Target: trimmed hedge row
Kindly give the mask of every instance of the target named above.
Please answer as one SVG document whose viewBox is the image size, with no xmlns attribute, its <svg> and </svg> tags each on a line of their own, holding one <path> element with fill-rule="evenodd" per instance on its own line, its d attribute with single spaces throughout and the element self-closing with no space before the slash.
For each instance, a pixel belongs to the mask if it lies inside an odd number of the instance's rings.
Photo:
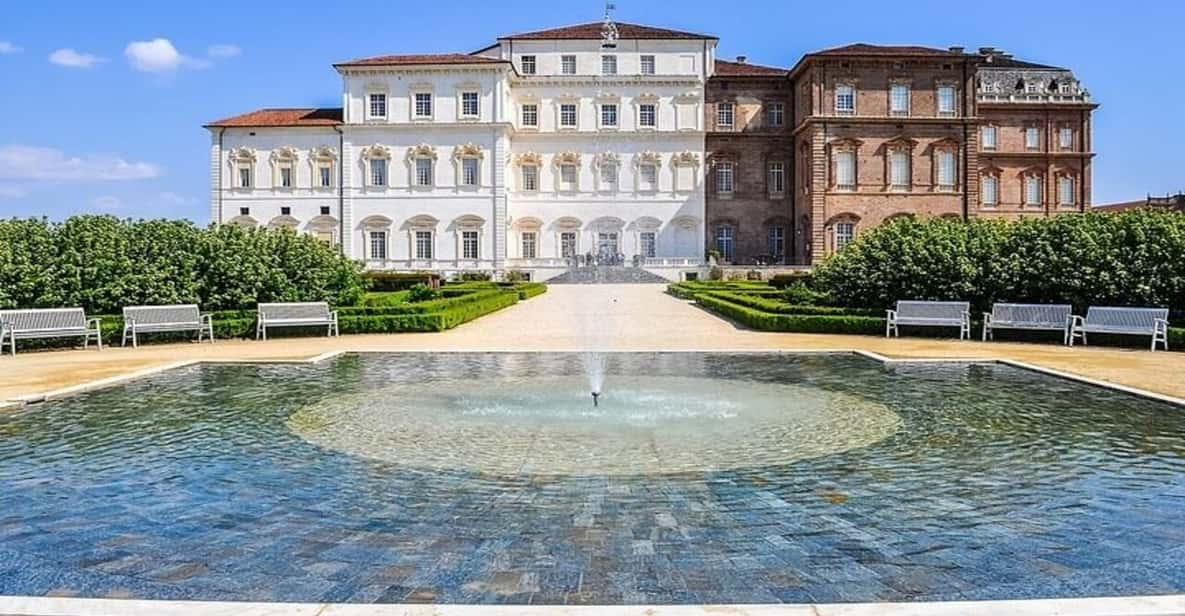
<svg viewBox="0 0 1185 616">
<path fill-rule="evenodd" d="M 695 299 L 697 304 L 710 311 L 743 324 L 751 328 L 764 331 L 845 334 L 882 334 L 885 326 L 885 319 L 866 316 L 849 316 L 782 314 L 771 313 L 735 303 L 709 294 L 700 294 Z"/>
<path fill-rule="evenodd" d="M 763 283 L 735 282 L 707 282 L 687 281 L 668 285 L 667 292 L 672 295 L 681 299 L 692 300 L 696 294 L 711 291 L 729 291 L 742 292 L 748 295 L 778 297 L 783 295 L 783 291 L 771 287 Z"/>
<path fill-rule="evenodd" d="M 879 317 L 884 315 L 884 311 L 801 304 L 794 304 L 765 296 L 752 295 L 726 291 L 707 291 L 702 294 L 765 312 L 780 314 L 790 314 L 814 316 L 864 316 Z"/>
</svg>

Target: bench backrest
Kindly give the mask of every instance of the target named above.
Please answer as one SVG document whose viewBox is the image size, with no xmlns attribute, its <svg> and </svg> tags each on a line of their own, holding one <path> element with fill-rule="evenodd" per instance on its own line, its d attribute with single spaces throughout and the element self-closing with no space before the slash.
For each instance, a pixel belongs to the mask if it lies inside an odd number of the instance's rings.
<svg viewBox="0 0 1185 616">
<path fill-rule="evenodd" d="M 327 302 L 302 302 L 300 303 L 262 303 L 257 306 L 260 320 L 320 319 L 330 319 L 330 309 Z"/>
<path fill-rule="evenodd" d="M 995 303 L 992 307 L 992 322 L 1017 323 L 1054 324 L 1065 326 L 1072 312 L 1072 306 L 1064 304 L 1035 304 Z"/>
<path fill-rule="evenodd" d="M 1125 331 L 1150 332 L 1154 330 L 1156 319 L 1167 320 L 1169 312 L 1167 308 L 1100 307 L 1090 306 L 1085 319 L 1085 323 L 1088 328 L 1093 327 L 1104 328 L 1115 331 Z"/>
<path fill-rule="evenodd" d="M 950 301 L 932 301 L 902 300 L 897 302 L 897 309 L 898 317 L 933 319 L 944 319 L 961 320 L 964 314 L 970 311 L 970 302 Z"/>
<path fill-rule="evenodd" d="M 191 324 L 200 322 L 200 312 L 197 304 L 184 304 L 180 305 L 142 306 L 129 306 L 123 308 L 123 315 L 125 320 L 134 320 L 136 324 L 145 325 L 168 324 Z"/>
<path fill-rule="evenodd" d="M 87 322 L 83 308 L 61 308 L 57 309 L 32 309 L 4 310 L 0 311 L 0 322 L 5 323 L 5 328 L 15 331 L 38 331 L 64 329 L 82 329 L 86 327 Z"/>
</svg>

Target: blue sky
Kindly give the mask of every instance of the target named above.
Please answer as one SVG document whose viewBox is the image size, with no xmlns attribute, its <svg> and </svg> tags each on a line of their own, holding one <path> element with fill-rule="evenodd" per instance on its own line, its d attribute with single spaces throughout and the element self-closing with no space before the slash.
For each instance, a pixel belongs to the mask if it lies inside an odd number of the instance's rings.
<svg viewBox="0 0 1185 616">
<path fill-rule="evenodd" d="M 208 135 L 201 125 L 213 119 L 265 106 L 339 106 L 340 79 L 329 65 L 335 61 L 380 53 L 468 51 L 484 46 L 501 34 L 600 19 L 604 4 L 593 1 L 551 3 L 532 1 L 341 3 L 289 0 L 279 3 L 223 2 L 128 2 L 8 3 L 0 30 L 0 216 L 64 216 L 88 211 L 131 217 L 181 217 L 208 223 Z M 1175 114 L 1185 97 L 1179 27 L 1185 19 L 1185 2 L 992 1 L 983 3 L 913 2 L 683 1 L 678 4 L 617 0 L 619 20 L 714 34 L 720 38 L 720 58 L 747 55 L 751 62 L 789 66 L 807 51 L 854 42 L 999 47 L 1026 59 L 1073 68 L 1102 106 L 1095 116 L 1095 203 L 1185 190 L 1185 121 Z"/>
</svg>

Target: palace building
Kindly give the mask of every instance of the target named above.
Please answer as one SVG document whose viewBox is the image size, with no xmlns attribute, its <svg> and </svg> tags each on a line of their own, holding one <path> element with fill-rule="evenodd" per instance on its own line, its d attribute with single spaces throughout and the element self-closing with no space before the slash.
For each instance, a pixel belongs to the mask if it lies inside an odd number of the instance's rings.
<svg viewBox="0 0 1185 616">
<path fill-rule="evenodd" d="M 1069 70 L 1018 61 L 998 51 L 856 45 L 806 55 L 793 69 L 717 60 L 714 36 L 615 22 L 606 21 L 503 36 L 488 47 L 469 53 L 372 56 L 334 64 L 343 82 L 343 107 L 264 109 L 211 122 L 211 214 L 216 223 L 291 228 L 331 242 L 372 270 L 521 271 L 543 281 L 588 258 L 636 265 L 673 280 L 704 267 L 707 253 L 723 263 L 784 266 L 814 264 L 862 231 L 894 216 L 1019 216 L 1081 211 L 1090 205 L 1090 113 L 1095 107 Z"/>
</svg>

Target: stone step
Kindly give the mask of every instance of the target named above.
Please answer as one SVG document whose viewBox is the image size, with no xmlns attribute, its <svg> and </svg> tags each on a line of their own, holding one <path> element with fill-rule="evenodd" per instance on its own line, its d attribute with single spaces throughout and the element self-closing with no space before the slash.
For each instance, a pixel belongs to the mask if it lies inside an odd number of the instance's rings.
<svg viewBox="0 0 1185 616">
<path fill-rule="evenodd" d="M 545 281 L 549 284 L 655 284 L 670 283 L 667 279 L 640 268 L 623 266 L 585 266 L 571 269 L 565 273 Z"/>
</svg>

